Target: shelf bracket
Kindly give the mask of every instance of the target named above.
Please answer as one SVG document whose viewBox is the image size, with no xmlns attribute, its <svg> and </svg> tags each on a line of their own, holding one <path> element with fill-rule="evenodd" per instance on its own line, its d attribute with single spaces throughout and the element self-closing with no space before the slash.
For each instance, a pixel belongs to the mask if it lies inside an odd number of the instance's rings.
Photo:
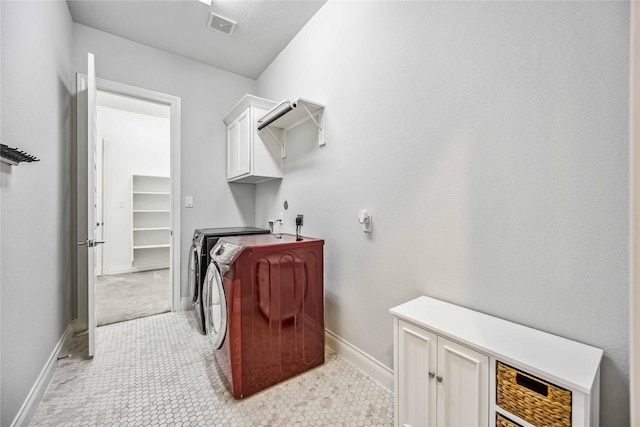
<svg viewBox="0 0 640 427">
<path fill-rule="evenodd" d="M 266 127 L 262 130 L 266 129 L 269 133 L 280 146 L 281 148 L 281 157 L 282 159 L 286 158 L 286 144 L 285 146 L 286 138 L 284 132 L 281 132 L 280 138 L 272 131 L 270 127 Z"/>
<path fill-rule="evenodd" d="M 318 145 L 321 146 L 325 145 L 326 143 L 324 135 L 325 135 L 324 130 L 325 125 L 324 114 L 324 108 L 319 110 L 318 117 L 318 121 L 314 116 L 309 110 L 305 103 L 301 103 L 309 117 L 318 128 Z"/>
<path fill-rule="evenodd" d="M 318 145 L 322 146 L 326 145 L 325 135 L 326 131 L 325 110 L 325 106 L 302 98 L 299 98 L 292 102 L 284 100 L 258 120 L 258 131 L 268 130 L 272 137 L 280 144 L 282 152 L 281 158 L 286 158 L 285 142 L 286 136 L 286 132 L 311 118 L 318 130 Z"/>
</svg>

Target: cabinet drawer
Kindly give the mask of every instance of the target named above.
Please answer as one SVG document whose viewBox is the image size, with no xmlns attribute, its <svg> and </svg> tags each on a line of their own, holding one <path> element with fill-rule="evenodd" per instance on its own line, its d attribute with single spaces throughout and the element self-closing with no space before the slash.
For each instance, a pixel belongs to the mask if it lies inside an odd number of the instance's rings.
<svg viewBox="0 0 640 427">
<path fill-rule="evenodd" d="M 521 425 L 514 422 L 510 420 L 501 414 L 500 413 L 496 413 L 496 427 L 522 427 Z"/>
<path fill-rule="evenodd" d="M 572 396 L 570 391 L 535 377 L 529 374 L 497 361 L 496 370 L 496 398 L 498 406 L 532 424 L 538 426 L 570 427 L 572 423 Z"/>
</svg>

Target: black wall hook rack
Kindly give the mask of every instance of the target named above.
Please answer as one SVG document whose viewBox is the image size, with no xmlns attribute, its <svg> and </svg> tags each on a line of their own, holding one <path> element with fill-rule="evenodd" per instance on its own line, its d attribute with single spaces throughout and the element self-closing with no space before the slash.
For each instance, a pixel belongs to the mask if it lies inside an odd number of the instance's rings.
<svg viewBox="0 0 640 427">
<path fill-rule="evenodd" d="M 13 165 L 17 165 L 21 162 L 36 162 L 40 160 L 36 157 L 26 153 L 15 148 L 9 147 L 4 144 L 0 144 L 0 161 Z"/>
</svg>

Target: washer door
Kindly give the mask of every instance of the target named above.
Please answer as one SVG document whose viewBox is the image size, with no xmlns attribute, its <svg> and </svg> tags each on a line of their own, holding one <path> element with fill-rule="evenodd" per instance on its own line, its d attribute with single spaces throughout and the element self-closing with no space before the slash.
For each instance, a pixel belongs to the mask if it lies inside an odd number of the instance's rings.
<svg viewBox="0 0 640 427">
<path fill-rule="evenodd" d="M 222 345 L 226 335 L 227 323 L 227 305 L 223 286 L 223 282 L 217 264 L 212 261 L 207 270 L 206 281 L 203 288 L 203 296 L 206 334 L 212 341 L 215 349 L 219 349 Z"/>
<path fill-rule="evenodd" d="M 192 302 L 195 306 L 200 298 L 199 291 L 200 286 L 198 286 L 200 281 L 199 264 L 199 247 L 194 244 L 191 248 L 189 254 L 189 267 L 188 276 L 190 292 L 191 292 Z"/>
</svg>

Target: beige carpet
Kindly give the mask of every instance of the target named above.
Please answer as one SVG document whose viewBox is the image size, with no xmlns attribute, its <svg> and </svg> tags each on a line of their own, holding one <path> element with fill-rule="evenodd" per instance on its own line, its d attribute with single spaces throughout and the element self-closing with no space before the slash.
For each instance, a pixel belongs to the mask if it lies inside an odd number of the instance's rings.
<svg viewBox="0 0 640 427">
<path fill-rule="evenodd" d="M 96 282 L 96 312 L 97 326 L 120 322 L 170 311 L 171 308 L 170 269 L 162 269 L 142 272 L 99 276 Z"/>
</svg>

